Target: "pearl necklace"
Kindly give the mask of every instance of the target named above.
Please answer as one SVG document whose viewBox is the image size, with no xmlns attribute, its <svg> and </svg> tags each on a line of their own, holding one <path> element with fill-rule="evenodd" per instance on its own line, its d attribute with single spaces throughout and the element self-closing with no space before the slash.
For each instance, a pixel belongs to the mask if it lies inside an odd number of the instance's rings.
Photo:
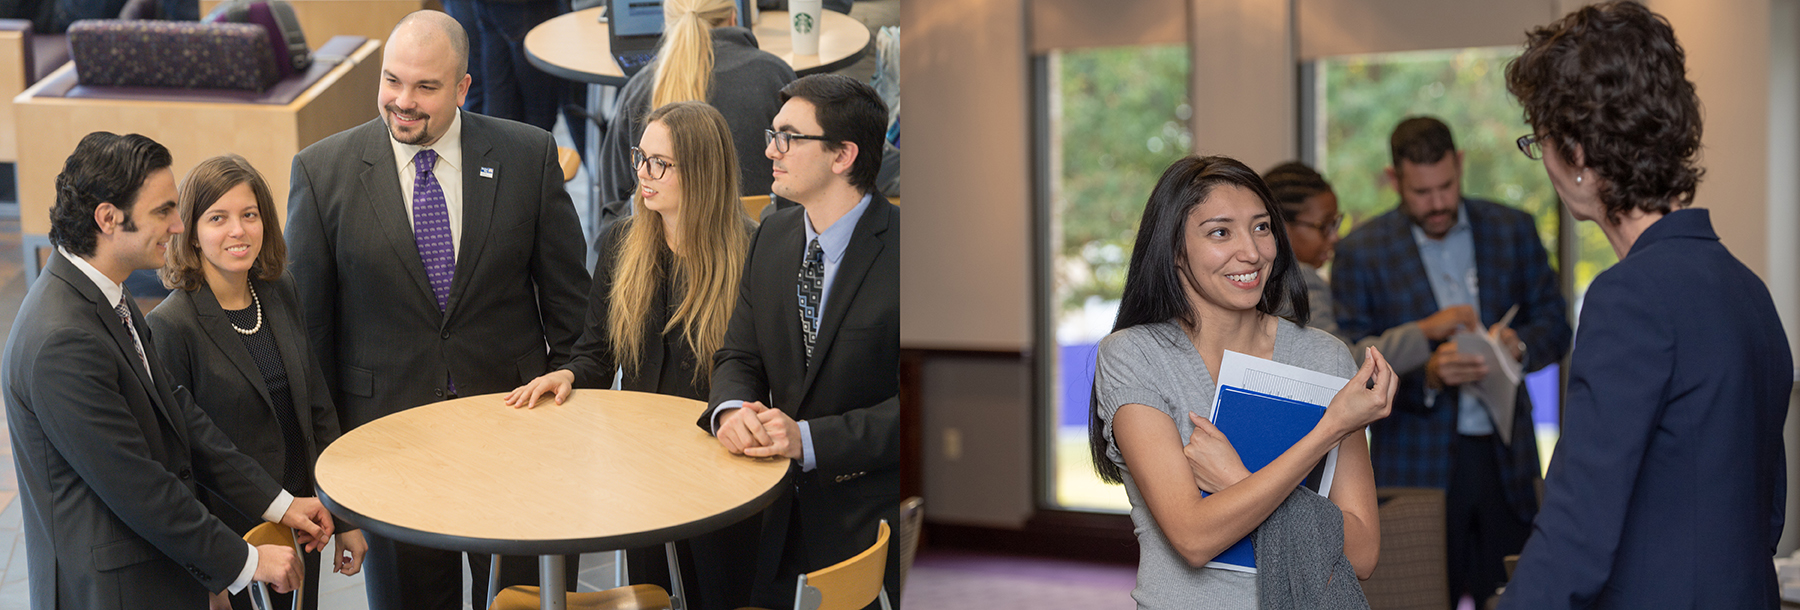
<svg viewBox="0 0 1800 610">
<path fill-rule="evenodd" d="M 263 321 L 262 311 L 260 307 L 260 302 L 254 290 L 253 286 L 249 286 L 249 290 L 253 300 L 253 304 L 256 310 L 256 323 L 254 327 L 249 329 L 243 329 L 231 323 L 233 330 L 242 335 L 253 335 L 260 331 Z"/>
</svg>

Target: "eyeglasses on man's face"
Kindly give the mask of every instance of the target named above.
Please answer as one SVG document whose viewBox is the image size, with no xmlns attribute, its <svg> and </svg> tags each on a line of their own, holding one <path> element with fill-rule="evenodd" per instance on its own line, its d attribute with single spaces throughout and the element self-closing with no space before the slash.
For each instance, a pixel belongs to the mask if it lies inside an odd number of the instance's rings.
<svg viewBox="0 0 1800 610">
<path fill-rule="evenodd" d="M 1539 137 L 1535 134 L 1528 134 L 1517 138 L 1516 143 L 1521 152 L 1531 160 L 1542 160 L 1542 148 Z"/>
<path fill-rule="evenodd" d="M 777 131 L 770 129 L 765 129 L 765 146 L 773 143 L 777 152 L 785 154 L 790 150 L 793 140 L 815 140 L 825 142 L 831 141 L 831 139 L 823 136 L 804 135 L 790 132 Z"/>
<path fill-rule="evenodd" d="M 632 166 L 635 171 L 646 171 L 651 180 L 662 180 L 669 168 L 675 167 L 675 164 L 663 159 L 650 157 L 639 147 L 630 148 Z"/>
<path fill-rule="evenodd" d="M 1322 238 L 1336 234 L 1339 228 L 1346 217 L 1344 213 L 1340 213 L 1322 223 L 1314 223 L 1296 219 L 1291 224 L 1309 228 L 1317 231 Z"/>
</svg>

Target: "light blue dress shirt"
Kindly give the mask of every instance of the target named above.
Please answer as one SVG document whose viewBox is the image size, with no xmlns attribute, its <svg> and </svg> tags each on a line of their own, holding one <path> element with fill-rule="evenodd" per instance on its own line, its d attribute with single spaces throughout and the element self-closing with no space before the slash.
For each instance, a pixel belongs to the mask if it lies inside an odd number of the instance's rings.
<svg viewBox="0 0 1800 610">
<path fill-rule="evenodd" d="M 1441 240 L 1430 239 L 1417 224 L 1411 229 L 1439 309 L 1457 305 L 1469 305 L 1479 312 L 1477 268 L 1474 253 L 1473 231 L 1464 205 L 1459 201 L 1456 222 Z M 1459 434 L 1474 436 L 1490 435 L 1496 431 L 1484 404 L 1469 392 L 1459 393 L 1457 428 Z M 1428 389 L 1428 404 L 1434 403 L 1436 393 Z"/>
<path fill-rule="evenodd" d="M 855 227 L 873 199 L 866 193 L 851 210 L 821 233 L 815 229 L 808 214 L 804 223 L 806 242 L 800 253 L 802 265 L 811 243 L 816 240 L 820 243 L 823 253 L 823 284 L 816 316 L 822 317 L 830 297 L 836 273 L 849 244 Z M 801 463 L 802 471 L 812 471 L 817 465 L 808 421 L 798 421 L 803 451 Z M 731 409 L 742 408 L 744 400 L 727 400 L 715 411 L 712 426 L 715 435 L 721 415 Z M 820 320 L 815 318 L 815 327 Z M 794 416 L 790 410 L 787 415 Z"/>
</svg>

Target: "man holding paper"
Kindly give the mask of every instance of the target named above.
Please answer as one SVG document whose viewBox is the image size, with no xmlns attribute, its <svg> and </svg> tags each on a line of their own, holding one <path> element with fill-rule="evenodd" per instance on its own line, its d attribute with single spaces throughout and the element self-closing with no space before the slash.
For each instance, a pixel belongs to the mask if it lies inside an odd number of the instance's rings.
<svg viewBox="0 0 1800 610">
<path fill-rule="evenodd" d="M 1462 197 L 1460 181 L 1463 159 L 1446 124 L 1427 116 L 1403 120 L 1389 140 L 1394 166 L 1388 170 L 1402 199 L 1397 209 L 1368 221 L 1340 243 L 1331 281 L 1340 333 L 1356 341 L 1458 304 L 1472 306 L 1487 327 L 1465 330 L 1492 333 L 1489 351 L 1496 361 L 1468 352 L 1489 340 L 1475 334 L 1435 344 L 1434 354 L 1423 367 L 1403 371 L 1391 418 L 1372 425 L 1371 457 L 1377 485 L 1445 488 L 1452 603 L 1465 594 L 1484 601 L 1506 579 L 1501 559 L 1522 549 L 1535 513 L 1540 469 L 1531 422 L 1531 403 L 1526 392 L 1516 391 L 1511 404 L 1486 404 L 1469 390 L 1492 372 L 1501 375 L 1499 356 L 1511 357 L 1522 370 L 1536 370 L 1560 360 L 1568 349 L 1571 335 L 1564 302 L 1531 216 L 1495 203 Z M 1518 310 L 1509 324 L 1498 323 L 1514 306 Z"/>
</svg>

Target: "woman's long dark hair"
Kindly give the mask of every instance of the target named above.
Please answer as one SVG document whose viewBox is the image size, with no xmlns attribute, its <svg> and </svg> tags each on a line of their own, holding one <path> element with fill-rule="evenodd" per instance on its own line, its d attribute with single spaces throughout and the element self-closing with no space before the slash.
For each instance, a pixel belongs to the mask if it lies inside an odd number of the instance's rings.
<svg viewBox="0 0 1800 610">
<path fill-rule="evenodd" d="M 1216 186 L 1233 185 L 1252 191 L 1264 204 L 1278 246 L 1271 268 L 1270 277 L 1256 310 L 1268 315 L 1286 315 L 1297 325 L 1306 325 L 1309 305 L 1304 279 L 1297 273 L 1297 262 L 1290 246 L 1281 209 L 1261 176 L 1237 160 L 1221 156 L 1190 156 L 1174 162 L 1160 177 L 1147 203 L 1140 223 L 1113 332 L 1141 325 L 1176 319 L 1191 327 L 1197 323 L 1175 260 L 1185 252 L 1185 222 L 1190 212 L 1207 198 Z M 1120 468 L 1108 458 L 1104 422 L 1101 418 L 1096 382 L 1090 393 L 1090 448 L 1095 469 L 1103 482 L 1123 483 Z"/>
</svg>

